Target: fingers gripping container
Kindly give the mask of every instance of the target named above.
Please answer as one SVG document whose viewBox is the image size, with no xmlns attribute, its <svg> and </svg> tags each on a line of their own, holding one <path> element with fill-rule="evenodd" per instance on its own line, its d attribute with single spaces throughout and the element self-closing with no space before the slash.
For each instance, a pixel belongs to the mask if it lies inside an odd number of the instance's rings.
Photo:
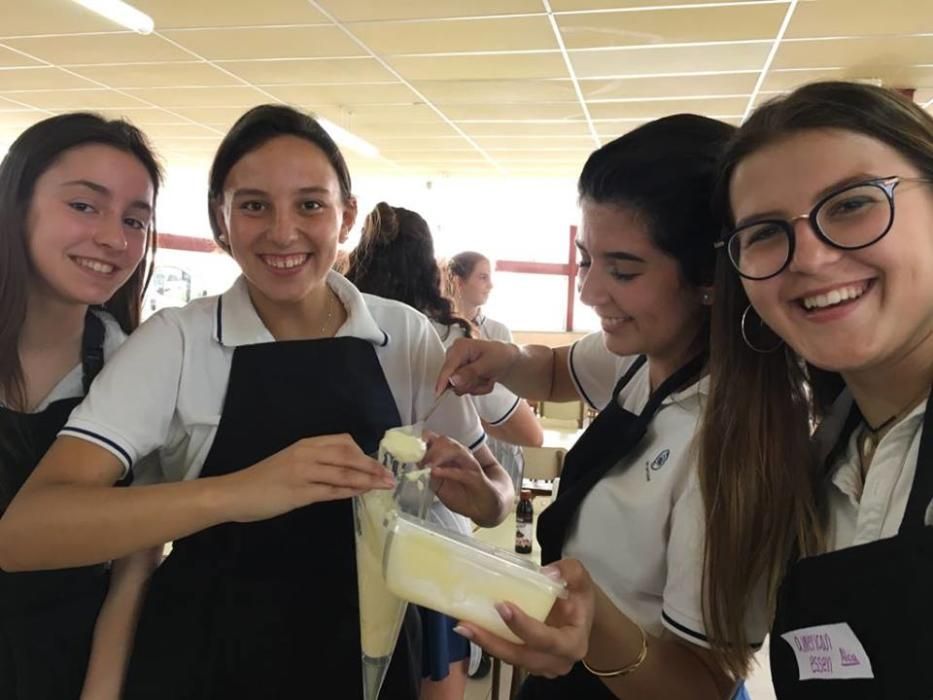
<svg viewBox="0 0 933 700">
<path fill-rule="evenodd" d="M 566 584 L 543 573 L 539 566 L 511 552 L 441 528 L 404 513 L 393 513 L 390 518 L 383 563 L 385 579 L 389 591 L 400 598 L 443 613 L 456 619 L 468 621 L 516 644 L 522 642 L 505 624 L 494 607 L 499 602 L 513 602 L 532 618 L 544 622 L 557 598 L 566 596 Z"/>
<path fill-rule="evenodd" d="M 375 700 L 378 696 L 396 645 L 407 604 L 387 589 L 382 572 L 388 519 L 400 507 L 422 519 L 434 498 L 428 484 L 427 472 L 418 470 L 418 463 L 423 459 L 426 449 L 416 425 L 388 430 L 380 444 L 378 461 L 391 470 L 399 481 L 395 492 L 374 490 L 353 498 L 360 619 L 364 700 Z"/>
</svg>

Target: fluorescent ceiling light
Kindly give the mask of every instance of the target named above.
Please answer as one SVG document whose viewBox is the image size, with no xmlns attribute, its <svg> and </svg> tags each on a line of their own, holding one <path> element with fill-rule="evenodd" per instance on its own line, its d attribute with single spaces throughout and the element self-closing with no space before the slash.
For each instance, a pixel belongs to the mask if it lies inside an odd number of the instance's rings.
<svg viewBox="0 0 933 700">
<path fill-rule="evenodd" d="M 324 118 L 316 117 L 317 121 L 330 135 L 338 144 L 356 152 L 361 155 L 374 159 L 379 157 L 380 153 L 378 148 L 367 141 L 343 128 Z"/>
<path fill-rule="evenodd" d="M 140 34 L 146 35 L 151 33 L 154 28 L 154 22 L 151 17 L 121 0 L 73 0 L 78 4 L 114 22 Z"/>
</svg>

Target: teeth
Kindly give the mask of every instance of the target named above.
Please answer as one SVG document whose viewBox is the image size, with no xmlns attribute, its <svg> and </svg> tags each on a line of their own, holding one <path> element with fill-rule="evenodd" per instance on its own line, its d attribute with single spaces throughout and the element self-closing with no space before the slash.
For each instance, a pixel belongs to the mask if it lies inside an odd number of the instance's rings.
<svg viewBox="0 0 933 700">
<path fill-rule="evenodd" d="M 304 263 L 308 258 L 309 254 L 295 254 L 297 255 L 279 256 L 263 256 L 264 262 L 272 267 L 279 269 L 290 269 L 298 266 Z"/>
<path fill-rule="evenodd" d="M 116 266 L 94 260 L 83 258 L 74 258 L 76 263 L 81 266 L 102 274 L 109 274 L 113 272 Z"/>
<path fill-rule="evenodd" d="M 802 303 L 807 310 L 823 308 L 836 305 L 849 300 L 856 299 L 863 295 L 867 288 L 867 284 L 858 284 L 832 290 L 827 293 L 803 298 Z"/>
</svg>

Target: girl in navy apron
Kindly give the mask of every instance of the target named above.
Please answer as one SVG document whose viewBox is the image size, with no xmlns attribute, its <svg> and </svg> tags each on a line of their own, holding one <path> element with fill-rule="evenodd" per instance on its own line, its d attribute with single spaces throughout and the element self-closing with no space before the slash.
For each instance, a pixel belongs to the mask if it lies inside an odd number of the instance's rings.
<svg viewBox="0 0 933 700">
<path fill-rule="evenodd" d="M 138 322 L 140 302 L 148 266 L 140 263 L 155 247 L 154 208 L 161 172 L 143 134 L 125 121 L 108 121 L 96 115 L 75 113 L 52 117 L 29 128 L 14 142 L 0 166 L 0 396 L 0 513 L 4 513 L 106 361 Z M 119 562 L 111 585 L 108 567 L 103 564 L 59 569 L 45 563 L 35 566 L 47 570 L 16 573 L 16 562 L 4 562 L 0 574 L 0 696 L 6 700 L 76 700 L 82 692 L 95 698 L 117 698 L 130 632 L 123 620 L 131 618 L 149 569 L 144 556 Z"/>
<path fill-rule="evenodd" d="M 723 630 L 740 614 L 749 580 L 770 579 L 776 610 L 770 641 L 771 673 L 779 699 L 924 699 L 933 697 L 933 596 L 933 426 L 928 401 L 933 375 L 933 117 L 896 92 L 861 84 L 830 82 L 808 85 L 760 108 L 746 121 L 726 154 L 720 202 L 728 217 L 714 315 L 714 379 L 702 452 L 710 499 L 723 507 L 709 518 L 709 556 L 732 563 L 730 576 L 709 582 L 720 594 L 710 610 Z"/>
<path fill-rule="evenodd" d="M 557 499 L 539 515 L 538 534 L 544 564 L 556 562 L 570 584 L 570 599 L 558 603 L 545 625 L 528 620 L 514 604 L 503 605 L 500 614 L 527 644 L 516 647 L 465 623 L 462 630 L 494 654 L 532 672 L 519 694 L 523 699 L 637 697 L 728 698 L 741 676 L 730 677 L 709 647 L 703 619 L 702 589 L 704 523 L 693 447 L 695 430 L 706 393 L 705 364 L 716 229 L 708 203 L 715 179 L 717 159 L 734 128 L 695 115 L 677 115 L 646 124 L 591 154 L 578 181 L 583 224 L 580 239 L 581 299 L 599 315 L 603 333 L 586 336 L 572 346 L 555 349 L 461 340 L 451 348 L 440 382 L 449 379 L 459 391 L 483 391 L 496 379 L 525 398 L 566 401 L 579 396 L 601 412 L 566 456 Z M 747 635 L 761 643 L 765 625 L 763 612 L 749 618 Z"/>
<path fill-rule="evenodd" d="M 442 295 L 440 273 L 434 254 L 433 240 L 427 223 L 417 212 L 380 202 L 367 217 L 363 225 L 359 245 L 350 253 L 346 275 L 361 291 L 403 302 L 422 312 L 431 320 L 445 347 L 459 337 L 468 337 L 476 330 L 469 322 L 453 313 L 451 301 Z M 440 613 L 419 607 L 423 631 L 421 700 L 462 699 L 466 688 L 467 670 L 465 661 L 470 655 L 470 642 L 453 631 L 456 621 Z M 473 403 L 487 431 L 522 440 L 527 444 L 541 445 L 543 432 L 528 404 L 501 386 L 493 394 L 473 399 Z M 472 534 L 470 522 L 436 503 L 431 512 L 432 520 L 442 526 L 468 536 Z"/>
<path fill-rule="evenodd" d="M 438 496 L 449 507 L 486 526 L 504 519 L 513 497 L 508 477 L 483 445 L 483 430 L 468 403 L 447 392 L 434 409 L 433 380 L 443 361 L 443 348 L 425 318 L 403 304 L 364 295 L 332 269 L 338 242 L 345 240 L 357 212 L 347 167 L 334 142 L 313 118 L 285 106 L 255 107 L 238 120 L 220 146 L 211 171 L 209 210 L 216 241 L 239 263 L 244 275 L 223 295 L 160 311 L 138 330 L 100 376 L 81 409 L 72 416 L 20 505 L 20 531 L 29 534 L 32 556 L 55 561 L 90 562 L 173 539 L 173 551 L 152 577 L 127 674 L 125 698 L 188 699 L 362 697 L 358 596 L 350 497 L 373 488 L 392 488 L 393 477 L 371 457 L 386 429 L 429 417 L 426 427 L 460 441 L 431 436 L 425 463 L 433 467 Z M 401 635 L 381 695 L 384 700 L 417 698 L 419 631 L 414 616 Z M 151 451 L 158 451 L 162 483 L 131 489 L 112 489 L 111 484 Z M 33 504 L 65 489 L 86 505 L 39 521 Z M 59 485 L 49 490 L 44 475 L 57 478 Z"/>
</svg>

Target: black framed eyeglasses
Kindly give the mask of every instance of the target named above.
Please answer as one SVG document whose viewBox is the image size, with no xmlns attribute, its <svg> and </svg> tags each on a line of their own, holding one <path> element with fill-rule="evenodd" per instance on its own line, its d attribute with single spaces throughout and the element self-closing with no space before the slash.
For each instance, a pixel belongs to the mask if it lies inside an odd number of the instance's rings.
<svg viewBox="0 0 933 700">
<path fill-rule="evenodd" d="M 901 182 L 932 182 L 928 179 L 891 176 L 848 185 L 822 198 L 811 211 L 788 220 L 774 219 L 758 220 L 739 227 L 714 244 L 715 249 L 726 247 L 729 258 L 739 275 L 747 279 L 762 280 L 776 276 L 786 269 L 793 258 L 796 240 L 794 223 L 801 219 L 807 219 L 816 235 L 826 244 L 839 249 L 856 250 L 868 247 L 882 239 L 891 229 L 895 213 L 894 191 Z"/>
</svg>

